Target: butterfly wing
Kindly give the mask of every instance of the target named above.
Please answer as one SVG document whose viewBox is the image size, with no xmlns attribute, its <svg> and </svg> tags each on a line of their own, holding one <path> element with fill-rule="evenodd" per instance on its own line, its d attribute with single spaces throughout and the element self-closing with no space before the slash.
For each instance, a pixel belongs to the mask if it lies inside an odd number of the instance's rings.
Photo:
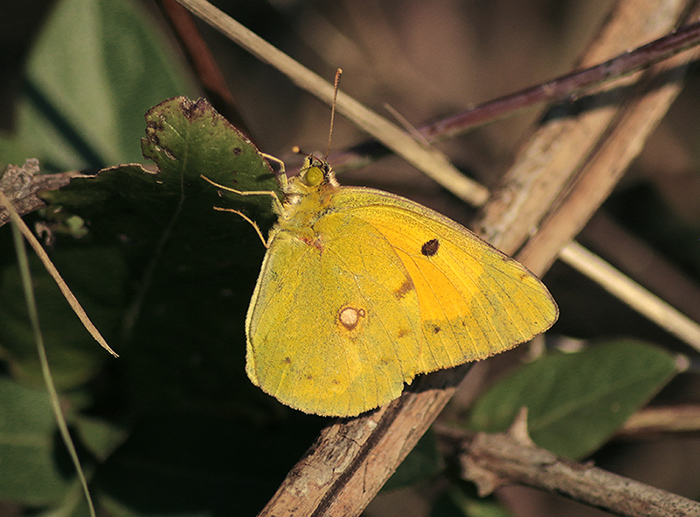
<svg viewBox="0 0 700 517">
<path fill-rule="evenodd" d="M 420 327 L 420 315 L 415 292 L 404 293 L 410 277 L 396 254 L 377 231 L 359 221 L 349 224 L 338 216 L 323 221 L 324 235 L 331 235 L 321 248 L 303 242 L 286 232 L 280 232 L 272 242 L 263 264 L 247 319 L 247 374 L 253 382 L 284 403 L 302 411 L 325 415 L 353 416 L 399 397 L 405 381 L 413 378 L 424 344 Z"/>
<path fill-rule="evenodd" d="M 441 215 L 409 200 L 378 191 L 356 188 L 352 192 L 354 208 L 347 211 L 380 232 L 398 255 L 413 281 L 418 297 L 423 333 L 439 369 L 484 358 L 509 349 L 548 329 L 558 318 L 558 308 L 545 286 L 525 267 L 480 239 L 469 230 Z M 337 200 L 340 207 L 345 203 L 342 194 Z"/>
<path fill-rule="evenodd" d="M 404 387 L 415 375 L 480 359 L 512 347 L 547 329 L 556 319 L 557 309 L 545 287 L 527 270 L 452 221 L 413 202 L 376 190 L 344 187 L 336 191 L 325 213 L 313 224 L 312 239 L 282 230 L 276 234 L 266 255 L 247 318 L 247 373 L 253 382 L 284 403 L 306 412 L 338 416 L 353 416 L 397 398 Z"/>
</svg>

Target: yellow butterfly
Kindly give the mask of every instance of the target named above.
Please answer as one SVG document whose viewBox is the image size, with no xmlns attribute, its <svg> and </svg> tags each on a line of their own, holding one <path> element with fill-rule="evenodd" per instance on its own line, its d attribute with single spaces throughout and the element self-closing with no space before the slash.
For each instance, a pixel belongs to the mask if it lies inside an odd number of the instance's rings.
<svg viewBox="0 0 700 517">
<path fill-rule="evenodd" d="M 327 416 L 354 416 L 396 399 L 416 375 L 479 360 L 514 347 L 551 327 L 558 317 L 558 308 L 547 289 L 532 273 L 455 222 L 413 201 L 375 189 L 340 186 L 327 161 L 308 156 L 299 175 L 288 180 L 283 171 L 279 176 L 284 196 L 282 202 L 271 192 L 242 192 L 216 185 L 241 194 L 272 194 L 278 220 L 265 241 L 256 224 L 235 209 L 255 227 L 268 248 L 247 314 L 247 374 L 253 383 L 285 404 L 302 411 Z"/>
</svg>

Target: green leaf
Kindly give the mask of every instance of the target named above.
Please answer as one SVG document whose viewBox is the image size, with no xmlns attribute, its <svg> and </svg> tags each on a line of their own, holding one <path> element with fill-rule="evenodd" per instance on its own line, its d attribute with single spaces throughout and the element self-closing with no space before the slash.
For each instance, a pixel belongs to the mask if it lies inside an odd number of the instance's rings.
<svg viewBox="0 0 700 517">
<path fill-rule="evenodd" d="M 409 453 L 394 473 L 383 486 L 382 490 L 390 490 L 413 485 L 421 481 L 435 477 L 443 470 L 444 466 L 437 444 L 437 439 L 433 431 L 430 428 L 421 438 L 413 449 Z"/>
<path fill-rule="evenodd" d="M 106 459 L 128 436 L 127 430 L 123 427 L 118 426 L 98 418 L 78 414 L 74 419 L 73 424 L 79 436 L 82 443 L 94 456 L 100 460 Z"/>
<path fill-rule="evenodd" d="M 243 367 L 245 345 L 243 323 L 264 248 L 251 225 L 238 215 L 216 211 L 214 207 L 233 207 L 244 211 L 264 229 L 274 221 L 271 196 L 267 195 L 244 196 L 227 192 L 222 199 L 218 189 L 199 176 L 204 175 L 216 182 L 248 190 L 276 191 L 279 187 L 271 168 L 250 141 L 229 124 L 204 99 L 196 102 L 180 97 L 163 102 L 146 113 L 148 135 L 142 142 L 144 153 L 156 161 L 159 170 L 154 173 L 138 165 L 130 165 L 104 170 L 95 177 L 76 178 L 62 190 L 45 194 L 55 211 L 78 214 L 86 223 L 90 242 L 110 247 L 115 255 L 125 257 L 130 277 L 126 282 L 134 289 L 123 321 L 121 350 L 130 349 L 119 361 L 129 372 L 127 378 L 138 404 L 178 404 L 195 393 L 222 392 L 221 386 L 227 386 L 229 394 L 241 391 L 255 395 L 241 399 L 243 404 L 266 399 L 246 380 Z"/>
<path fill-rule="evenodd" d="M 268 163 L 250 140 L 213 109 L 206 99 L 192 101 L 184 97 L 178 97 L 161 102 L 146 113 L 147 135 L 142 141 L 143 154 L 158 164 L 160 180 L 173 179 L 186 184 L 191 182 L 202 185 L 200 174 L 215 182 L 243 191 L 280 191 L 278 182 Z M 231 193 L 228 197 L 238 203 L 249 203 L 271 207 L 271 197 L 264 195 L 243 196 Z M 179 182 L 174 184 L 179 191 Z"/>
<path fill-rule="evenodd" d="M 476 489 L 472 484 L 464 482 L 458 482 L 442 495 L 436 499 L 430 513 L 430 517 L 509 517 L 513 514 L 507 510 L 493 495 L 485 497 L 481 497 L 477 494 Z"/>
<path fill-rule="evenodd" d="M 62 499 L 48 509 L 36 514 L 39 517 L 91 517 L 90 510 L 83 490 L 78 479 L 64 492 Z M 95 499 L 94 490 L 91 490 L 91 496 L 94 503 Z"/>
<path fill-rule="evenodd" d="M 250 226 L 237 215 L 217 216 L 212 207 L 223 204 L 217 189 L 203 179 L 204 176 L 217 183 L 241 190 L 279 192 L 279 185 L 269 164 L 250 141 L 212 108 L 206 100 L 191 101 L 183 96 L 161 102 L 145 114 L 147 124 L 146 137 L 142 139 L 143 154 L 154 161 L 159 168 L 156 174 L 138 165 L 126 165 L 103 170 L 95 177 L 76 178 L 60 191 L 46 193 L 45 199 L 89 219 L 115 213 L 122 215 L 139 212 L 148 217 L 161 219 L 181 215 L 207 222 L 226 220 Z M 250 215 L 255 219 L 272 221 L 272 198 L 268 195 L 244 196 L 226 192 L 225 199 L 240 208 L 254 207 L 255 211 Z M 158 232 L 163 230 L 163 225 L 151 224 Z"/>
<path fill-rule="evenodd" d="M 194 88 L 176 55 L 164 44 L 165 39 L 146 11 L 127 0 L 61 0 L 56 4 L 32 50 L 26 66 L 26 87 L 17 111 L 17 131 L 0 142 L 2 169 L 8 162 L 23 163 L 28 156 L 39 158 L 44 169 L 60 170 L 98 168 L 112 164 L 142 161 L 137 140 L 142 131 L 142 115 L 148 108 L 164 98 L 193 92 Z"/>
<path fill-rule="evenodd" d="M 474 431 L 503 432 L 510 426 L 521 407 L 528 407 L 528 428 L 534 442 L 561 456 L 577 459 L 587 456 L 604 444 L 631 415 L 646 403 L 678 372 L 674 356 L 655 346 L 631 340 L 620 340 L 600 344 L 572 354 L 556 353 L 521 366 L 518 370 L 488 390 L 474 405 L 470 426 Z"/>
<path fill-rule="evenodd" d="M 55 439 L 60 439 L 55 432 L 56 428 L 48 397 L 44 391 L 35 390 L 21 385 L 4 376 L 0 376 L 0 500 L 18 502 L 31 505 L 44 505 L 61 500 L 73 481 L 72 476 L 68 475 L 59 468 L 54 458 Z"/>
</svg>

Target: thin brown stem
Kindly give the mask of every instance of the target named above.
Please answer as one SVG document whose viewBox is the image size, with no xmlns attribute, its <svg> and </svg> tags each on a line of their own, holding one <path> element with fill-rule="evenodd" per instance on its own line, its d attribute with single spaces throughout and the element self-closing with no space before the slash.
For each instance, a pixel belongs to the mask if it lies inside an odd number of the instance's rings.
<svg viewBox="0 0 700 517">
<path fill-rule="evenodd" d="M 461 464 L 464 477 L 476 483 L 482 495 L 487 495 L 500 486 L 508 484 L 521 484 L 563 495 L 574 500 L 607 510 L 617 515 L 636 517 L 643 515 L 649 517 L 700 515 L 700 503 L 680 496 L 610 472 L 589 464 L 582 464 L 561 458 L 546 450 L 538 447 L 529 440 L 521 422 L 516 422 L 508 433 L 490 434 L 480 433 L 473 438 L 462 442 Z"/>
<path fill-rule="evenodd" d="M 237 107 L 237 103 L 229 87 L 214 56 L 196 24 L 195 20 L 190 12 L 174 0 L 159 0 L 158 4 L 172 29 L 205 94 L 217 111 L 244 133 L 250 135 L 249 129 Z"/>
<path fill-rule="evenodd" d="M 653 65 L 700 44 L 700 22 L 696 22 L 633 50 L 626 52 L 600 64 L 578 71 L 571 72 L 544 83 L 487 102 L 467 111 L 418 129 L 430 141 L 441 140 L 456 136 L 481 125 L 513 115 L 542 103 L 548 104 L 571 98 L 604 83 L 623 77 Z"/>
<path fill-rule="evenodd" d="M 25 215 L 45 206 L 47 204 L 37 196 L 39 192 L 58 189 L 68 184 L 73 177 L 82 176 L 79 172 L 74 171 L 56 174 L 39 174 L 40 170 L 38 160 L 28 160 L 23 167 L 9 165 L 0 181 L 0 188 L 11 200 L 16 211 L 20 215 Z M 10 221 L 9 213 L 0 206 L 0 227 Z"/>
<path fill-rule="evenodd" d="M 607 82 L 624 77 L 640 70 L 644 69 L 700 44 L 700 22 L 696 22 L 665 36 L 608 60 L 581 70 L 568 73 L 543 83 L 486 102 L 463 112 L 421 127 L 416 130 L 430 142 L 437 142 L 463 134 L 483 125 L 516 115 L 544 104 L 550 104 L 573 98 Z M 390 152 L 375 141 L 369 140 L 356 145 L 351 149 L 333 156 L 330 160 L 336 168 L 360 166 L 367 161 L 369 155 L 375 159 Z"/>
</svg>

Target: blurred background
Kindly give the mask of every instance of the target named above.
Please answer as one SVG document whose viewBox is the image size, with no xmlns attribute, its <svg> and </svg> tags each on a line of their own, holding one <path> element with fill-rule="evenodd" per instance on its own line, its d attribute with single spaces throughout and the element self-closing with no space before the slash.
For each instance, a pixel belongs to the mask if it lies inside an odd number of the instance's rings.
<svg viewBox="0 0 700 517">
<path fill-rule="evenodd" d="M 337 68 L 344 69 L 340 89 L 392 120 L 394 111 L 415 128 L 573 70 L 586 47 L 596 35 L 617 2 L 601 0 L 497 0 L 486 2 L 459 0 L 322 0 L 308 1 L 280 0 L 272 1 L 217 1 L 215 5 L 315 72 L 331 81 Z M 670 302 L 697 321 L 700 317 L 700 174 L 697 149 L 699 104 L 697 68 L 691 68 L 686 87 L 596 219 L 582 234 L 581 241 L 652 290 L 661 287 L 674 298 Z M 0 146 L 2 166 L 35 156 L 58 171 L 74 169 L 89 170 L 141 160 L 139 140 L 143 133 L 143 112 L 166 97 L 151 87 L 148 69 L 141 71 L 145 79 L 124 100 L 130 119 L 119 122 L 135 129 L 112 155 L 51 154 L 51 147 L 32 140 L 29 129 L 19 147 L 14 139 L 26 121 L 27 99 L 36 101 L 36 92 L 27 91 L 27 77 L 39 76 L 27 67 L 35 44 L 45 38 L 46 23 L 62 2 L 32 0 L 6 3 L 0 22 L 0 124 L 4 141 Z M 295 164 L 291 149 L 295 144 L 308 152 L 325 152 L 329 129 L 330 109 L 204 24 L 199 26 L 223 72 L 251 138 L 260 150 Z M 690 349 L 567 267 L 557 263 L 544 279 L 561 308 L 560 322 L 550 331 L 551 341 L 593 341 L 622 336 L 641 338 L 676 352 L 693 355 Z M 700 494 L 700 440 L 693 434 L 640 441 L 612 441 L 593 457 L 598 466 L 692 498 Z M 488 125 L 438 145 L 462 171 L 489 187 L 495 185 L 543 111 L 536 110 Z M 339 179 L 342 184 L 371 186 L 406 196 L 439 211 L 467 226 L 476 212 L 399 158 L 390 157 L 358 170 L 344 172 Z M 365 512 L 367 516 L 393 515 L 410 516 L 442 515 L 433 504 L 448 482 L 434 478 L 410 487 L 381 493 Z M 497 497 L 514 516 L 596 516 L 603 512 L 528 488 L 510 487 L 499 490 Z M 178 69 L 170 97 L 179 94 L 197 95 L 197 86 L 156 2 L 144 0 L 130 4 L 167 51 L 161 58 Z M 700 388 L 694 364 L 689 373 L 680 375 L 656 398 L 655 403 L 700 403 Z M 333 152 L 339 152 L 367 138 L 339 116 L 333 134 Z M 78 52 L 97 41 L 106 48 L 104 27 L 94 26 L 92 31 L 73 34 L 67 52 Z M 524 352 L 491 359 L 486 374 L 496 379 L 523 358 Z M 118 95 L 108 81 L 89 83 L 86 76 L 85 108 L 95 108 L 91 95 Z M 470 401 L 471 382 L 468 378 L 455 404 Z M 94 2 L 72 0 L 74 12 L 87 13 Z M 314 421 L 299 442 L 309 444 L 321 422 Z M 124 58 L 120 65 L 124 71 L 143 62 Z M 118 58 L 127 48 L 110 50 Z M 93 122 L 101 113 L 88 113 Z M 81 104 L 70 108 L 81 114 Z"/>
</svg>

